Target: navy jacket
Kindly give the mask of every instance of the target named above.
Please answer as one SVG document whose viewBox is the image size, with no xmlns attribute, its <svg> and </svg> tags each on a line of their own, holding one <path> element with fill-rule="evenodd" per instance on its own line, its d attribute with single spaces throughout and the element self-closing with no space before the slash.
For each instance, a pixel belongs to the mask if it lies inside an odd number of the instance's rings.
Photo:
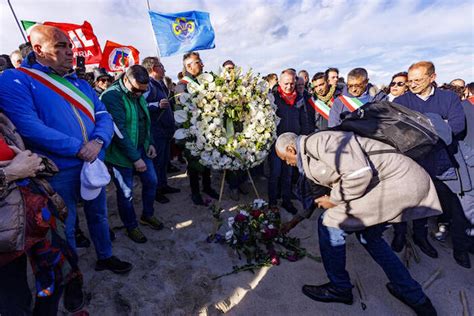
<svg viewBox="0 0 474 316">
<path fill-rule="evenodd" d="M 154 139 L 170 139 L 172 138 L 176 128 L 175 123 L 173 112 L 171 104 L 172 100 L 170 100 L 170 107 L 165 109 L 160 109 L 159 104 L 160 100 L 164 99 L 168 99 L 169 92 L 164 83 L 163 82 L 159 82 L 150 77 L 149 92 L 146 98 L 148 105 L 148 109 L 150 114 L 151 122 L 151 131 Z"/>
<path fill-rule="evenodd" d="M 273 94 L 275 98 L 275 103 L 277 107 L 277 116 L 281 119 L 279 124 L 277 127 L 277 136 L 287 132 L 291 132 L 300 135 L 301 131 L 300 112 L 300 108 L 297 107 L 296 102 L 292 106 L 287 104 L 280 96 L 275 85 L 275 89 L 273 90 Z"/>
<path fill-rule="evenodd" d="M 434 93 L 425 101 L 420 98 L 411 92 L 408 92 L 401 96 L 394 99 L 394 102 L 421 113 L 434 113 L 439 115 L 447 122 L 451 129 L 456 140 L 465 129 L 465 117 L 460 99 L 454 92 L 435 88 Z M 458 150 L 456 141 L 452 141 L 454 142 L 448 147 L 441 144 L 437 146 L 425 157 L 418 161 L 432 177 L 436 177 L 441 180 L 445 181 L 457 179 L 456 170 L 455 172 L 456 163 L 454 160 L 454 155 Z"/>
<path fill-rule="evenodd" d="M 309 135 L 317 130 L 316 123 L 316 112 L 315 110 L 308 101 L 311 96 L 305 90 L 303 95 L 299 95 L 296 102 L 296 106 L 299 110 L 300 114 L 300 120 L 301 128 L 300 135 Z"/>
</svg>

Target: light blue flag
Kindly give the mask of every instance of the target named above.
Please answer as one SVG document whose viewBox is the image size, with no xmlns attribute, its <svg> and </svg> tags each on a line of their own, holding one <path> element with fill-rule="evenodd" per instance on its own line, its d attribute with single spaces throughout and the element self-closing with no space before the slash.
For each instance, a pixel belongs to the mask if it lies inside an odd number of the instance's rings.
<svg viewBox="0 0 474 316">
<path fill-rule="evenodd" d="M 161 13 L 149 11 L 151 22 L 159 48 L 161 56 L 166 56 L 198 50 L 211 49 L 215 47 L 214 40 L 215 35 L 210 20 L 209 13 L 197 11 L 190 11 L 178 13 Z"/>
</svg>

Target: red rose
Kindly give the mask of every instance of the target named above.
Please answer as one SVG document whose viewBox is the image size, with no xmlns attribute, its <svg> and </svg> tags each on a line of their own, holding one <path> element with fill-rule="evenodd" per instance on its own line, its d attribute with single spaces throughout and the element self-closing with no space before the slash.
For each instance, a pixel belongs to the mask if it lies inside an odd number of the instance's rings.
<svg viewBox="0 0 474 316">
<path fill-rule="evenodd" d="M 247 220 L 247 217 L 244 215 L 239 213 L 239 214 L 236 215 L 234 219 L 235 219 L 236 222 L 243 222 Z"/>
<path fill-rule="evenodd" d="M 258 218 L 263 214 L 263 212 L 259 210 L 252 210 L 250 214 L 251 214 L 251 216 L 257 219 Z"/>
</svg>

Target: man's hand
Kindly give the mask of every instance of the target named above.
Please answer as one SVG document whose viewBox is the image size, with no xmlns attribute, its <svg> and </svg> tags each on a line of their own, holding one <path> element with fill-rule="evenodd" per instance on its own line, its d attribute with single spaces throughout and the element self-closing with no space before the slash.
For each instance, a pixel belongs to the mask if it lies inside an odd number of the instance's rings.
<svg viewBox="0 0 474 316">
<path fill-rule="evenodd" d="M 316 199 L 315 198 L 315 203 L 316 203 L 318 208 L 328 209 L 336 206 L 336 204 L 332 203 L 330 200 L 329 196 L 325 195 Z"/>
<path fill-rule="evenodd" d="M 103 145 L 93 140 L 91 141 L 90 141 L 84 145 L 83 146 L 77 155 L 80 159 L 90 162 L 95 160 L 97 157 Z"/>
<path fill-rule="evenodd" d="M 147 157 L 151 159 L 155 158 L 157 155 L 155 147 L 152 145 L 150 145 L 147 151 Z"/>
<path fill-rule="evenodd" d="M 44 170 L 45 167 L 42 163 L 42 159 L 37 155 L 28 150 L 22 151 L 16 147 L 10 146 L 16 155 L 11 161 L 8 166 L 4 168 L 5 173 L 8 182 L 11 182 L 20 179 L 31 177 L 35 177 L 37 172 Z"/>
<path fill-rule="evenodd" d="M 161 99 L 159 103 L 159 107 L 162 109 L 169 108 L 170 106 L 169 100 L 167 99 Z"/>
<path fill-rule="evenodd" d="M 136 170 L 138 172 L 145 172 L 147 169 L 147 167 L 143 159 L 140 159 L 134 162 L 135 171 Z"/>
</svg>

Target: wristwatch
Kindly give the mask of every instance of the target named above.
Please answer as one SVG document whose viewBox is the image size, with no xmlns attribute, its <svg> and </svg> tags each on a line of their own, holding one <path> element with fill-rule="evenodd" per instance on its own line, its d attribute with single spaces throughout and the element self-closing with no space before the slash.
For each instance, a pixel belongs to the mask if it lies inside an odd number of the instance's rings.
<svg viewBox="0 0 474 316">
<path fill-rule="evenodd" d="M 102 145 L 104 144 L 104 141 L 100 138 L 98 137 L 93 140 L 94 141 L 99 144 Z"/>
</svg>

